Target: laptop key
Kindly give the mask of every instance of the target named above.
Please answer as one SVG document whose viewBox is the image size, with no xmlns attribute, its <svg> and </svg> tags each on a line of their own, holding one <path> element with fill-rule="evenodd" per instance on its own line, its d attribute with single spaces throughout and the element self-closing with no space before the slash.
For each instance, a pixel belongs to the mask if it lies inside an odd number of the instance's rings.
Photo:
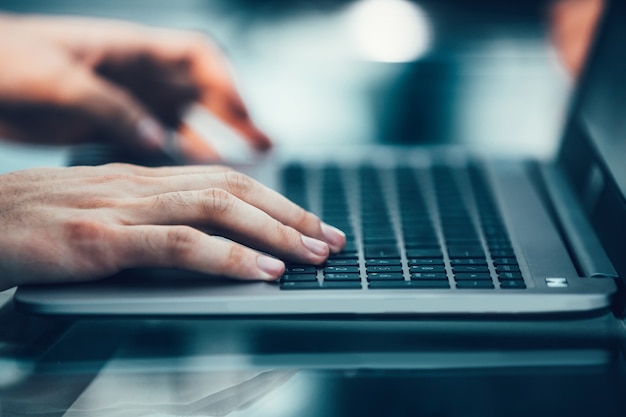
<svg viewBox="0 0 626 417">
<path fill-rule="evenodd" d="M 513 250 L 491 250 L 491 256 L 495 258 L 510 258 L 515 257 Z"/>
<path fill-rule="evenodd" d="M 518 264 L 517 259 L 513 258 L 494 258 L 493 261 L 494 265 L 508 265 L 506 264 L 512 265 L 516 265 Z"/>
<path fill-rule="evenodd" d="M 404 275 L 400 272 L 390 272 L 388 273 L 368 273 L 367 277 L 368 281 L 379 281 L 400 280 L 404 280 Z"/>
<path fill-rule="evenodd" d="M 424 248 L 420 249 L 407 249 L 406 254 L 407 258 L 443 258 L 443 255 L 440 249 L 429 249 Z"/>
<path fill-rule="evenodd" d="M 465 281 L 458 281 L 455 286 L 460 289 L 490 289 L 495 288 L 493 282 L 489 280 L 490 281 L 484 280 L 469 280 Z"/>
<path fill-rule="evenodd" d="M 439 280 L 443 279 L 447 280 L 447 274 L 443 272 L 431 272 L 427 273 L 412 273 L 411 275 L 411 279 L 414 280 L 428 280 L 439 279 Z"/>
<path fill-rule="evenodd" d="M 408 262 L 409 265 L 443 265 L 443 259 L 441 258 L 419 258 L 417 259 L 409 259 Z"/>
<path fill-rule="evenodd" d="M 381 273 L 398 272 L 402 272 L 402 267 L 399 265 L 384 265 L 372 266 L 368 265 L 366 268 L 368 273 Z"/>
<path fill-rule="evenodd" d="M 399 258 L 400 254 L 397 247 L 371 247 L 369 248 L 365 248 L 365 258 Z"/>
<path fill-rule="evenodd" d="M 500 282 L 500 288 L 505 289 L 524 289 L 527 287 L 526 286 L 523 280 L 505 280 Z"/>
<path fill-rule="evenodd" d="M 456 273 L 462 273 L 483 272 L 488 272 L 488 268 L 487 265 L 454 265 L 452 270 Z"/>
<path fill-rule="evenodd" d="M 390 258 L 386 259 L 367 259 L 365 262 L 367 267 L 374 266 L 378 266 L 397 265 L 401 265 L 401 259 L 399 258 Z"/>
<path fill-rule="evenodd" d="M 459 265 L 487 265 L 487 262 L 485 258 L 451 258 L 450 262 L 452 266 Z"/>
<path fill-rule="evenodd" d="M 358 266 L 358 259 L 356 258 L 348 258 L 346 259 L 330 259 L 326 261 L 324 265 L 325 267 L 346 266 Z"/>
<path fill-rule="evenodd" d="M 317 281 L 317 278 L 315 274 L 290 274 L 286 275 L 283 275 L 281 278 L 282 282 L 300 282 L 304 281 L 315 282 Z"/>
<path fill-rule="evenodd" d="M 358 252 L 356 251 L 342 251 L 342 252 L 331 254 L 328 258 L 332 260 L 335 259 L 349 259 L 358 258 Z"/>
<path fill-rule="evenodd" d="M 456 280 L 460 281 L 469 280 L 487 280 L 491 281 L 491 277 L 489 273 L 484 273 L 481 272 L 477 273 L 458 273 L 454 274 L 455 281 Z"/>
<path fill-rule="evenodd" d="M 320 289 L 320 284 L 317 282 L 282 282 L 279 287 L 283 290 L 303 290 Z"/>
<path fill-rule="evenodd" d="M 318 271 L 317 270 L 316 266 L 312 265 L 287 265 L 285 270 L 285 274 L 295 273 L 296 274 L 314 274 Z"/>
<path fill-rule="evenodd" d="M 359 274 L 357 273 L 328 273 L 324 275 L 324 280 L 327 281 L 360 281 L 361 279 Z"/>
<path fill-rule="evenodd" d="M 373 281 L 369 283 L 369 288 L 372 289 L 445 289 L 450 288 L 449 282 L 441 280 L 421 280 L 419 281 Z"/>
<path fill-rule="evenodd" d="M 481 258 L 485 256 L 483 249 L 479 247 L 448 247 L 448 251 L 450 258 Z"/>
<path fill-rule="evenodd" d="M 496 271 L 499 272 L 519 272 L 520 270 L 518 265 L 499 265 L 497 266 L 496 267 Z"/>
<path fill-rule="evenodd" d="M 444 266 L 440 265 L 411 265 L 409 268 L 411 273 L 428 272 L 445 272 L 445 270 Z"/>
<path fill-rule="evenodd" d="M 358 273 L 359 271 L 359 267 L 357 266 L 328 266 L 324 268 L 324 272 L 325 274 L 332 273 Z"/>
<path fill-rule="evenodd" d="M 500 281 L 509 280 L 515 280 L 522 279 L 522 277 L 521 273 L 517 272 L 501 272 L 497 274 Z"/>
</svg>

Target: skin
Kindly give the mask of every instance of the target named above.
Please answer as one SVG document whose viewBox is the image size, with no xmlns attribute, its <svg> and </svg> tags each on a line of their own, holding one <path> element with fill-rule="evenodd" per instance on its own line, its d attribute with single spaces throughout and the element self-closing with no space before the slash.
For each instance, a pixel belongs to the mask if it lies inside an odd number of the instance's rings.
<svg viewBox="0 0 626 417">
<path fill-rule="evenodd" d="M 108 276 L 126 268 L 148 266 L 176 267 L 242 279 L 274 280 L 284 272 L 284 262 L 260 253 L 254 249 L 296 262 L 316 264 L 323 262 L 331 252 L 339 251 L 345 245 L 345 236 L 338 230 L 321 222 L 317 217 L 243 174 L 221 166 L 199 166 L 148 168 L 124 164 L 110 164 L 96 167 L 49 168 L 28 170 L 2 175 L 0 181 L 0 271 L 0 289 L 20 284 L 94 280 Z"/>
<path fill-rule="evenodd" d="M 556 48 L 560 60 L 571 77 L 575 80 L 580 73 L 598 21 L 604 5 L 604 0 L 557 0 L 551 10 L 551 39 Z"/>
<path fill-rule="evenodd" d="M 330 253 L 339 251 L 345 245 L 345 235 L 281 196 L 242 174 L 221 166 L 199 166 L 148 168 L 123 164 L 112 164 L 96 167 L 41 168 L 0 175 L 0 290 L 23 284 L 88 281 L 105 277 L 127 268 L 147 266 L 175 267 L 243 279 L 274 280 L 284 272 L 284 260 L 314 264 L 322 263 Z M 116 21 L 65 18 L 21 17 L 0 14 L 0 88 L 0 137 L 28 143 L 67 144 L 89 141 L 113 141 L 131 152 L 151 153 L 165 147 L 165 128 L 180 130 L 179 151 L 190 161 L 204 162 L 216 159 L 217 154 L 187 126 L 181 123 L 181 116 L 188 105 L 198 103 L 238 131 L 256 149 L 265 150 L 272 142 L 254 125 L 234 85 L 228 65 L 216 47 L 200 34 L 144 27 Z"/>
</svg>

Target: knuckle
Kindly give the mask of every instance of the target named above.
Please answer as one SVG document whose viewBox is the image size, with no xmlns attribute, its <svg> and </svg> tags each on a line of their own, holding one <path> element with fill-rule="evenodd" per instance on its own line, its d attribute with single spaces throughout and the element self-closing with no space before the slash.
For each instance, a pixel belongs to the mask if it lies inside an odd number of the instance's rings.
<svg viewBox="0 0 626 417">
<path fill-rule="evenodd" d="M 91 182 L 95 184 L 118 183 L 135 183 L 139 182 L 137 176 L 129 173 L 123 172 L 116 172 L 112 173 L 109 173 L 96 176 L 91 179 Z"/>
<path fill-rule="evenodd" d="M 201 206 L 206 215 L 213 216 L 217 216 L 224 215 L 233 209 L 234 200 L 231 194 L 223 189 L 219 188 L 211 188 L 203 191 Z"/>
<path fill-rule="evenodd" d="M 187 207 L 191 205 L 194 197 L 192 192 L 188 191 L 178 191 L 169 193 L 158 195 L 154 197 L 154 209 L 158 211 L 162 210 L 165 211 L 170 211 L 172 207 L 176 207 L 181 208 Z"/>
<path fill-rule="evenodd" d="M 238 245 L 232 244 L 229 249 L 226 258 L 226 267 L 232 270 L 238 269 L 245 264 L 246 254 L 246 250 L 242 247 Z"/>
<path fill-rule="evenodd" d="M 118 257 L 115 249 L 110 246 L 113 231 L 108 226 L 102 223 L 88 219 L 73 219 L 65 222 L 64 227 L 65 238 L 71 243 L 72 258 L 70 262 L 73 266 L 70 269 L 74 271 L 80 271 L 77 275 L 84 276 L 89 276 L 93 274 L 107 274 L 117 270 Z"/>
<path fill-rule="evenodd" d="M 270 233 L 270 236 L 274 237 L 276 241 L 285 243 L 288 247 L 295 248 L 301 246 L 301 242 L 300 233 L 294 229 L 288 226 L 284 225 L 278 221 L 274 221 L 274 224 Z"/>
<path fill-rule="evenodd" d="M 224 173 L 225 188 L 234 193 L 240 195 L 248 193 L 252 187 L 252 180 L 247 176 L 239 172 L 233 171 L 229 171 Z"/>
<path fill-rule="evenodd" d="M 177 226 L 169 229 L 166 235 L 166 246 L 170 261 L 175 265 L 181 264 L 188 256 L 191 252 L 196 242 L 194 230 L 190 227 L 186 226 Z"/>
<path fill-rule="evenodd" d="M 90 209 L 109 208 L 117 206 L 117 202 L 114 199 L 106 197 L 97 197 L 93 196 L 95 197 L 90 197 L 76 202 L 76 208 L 85 209 Z"/>
<path fill-rule="evenodd" d="M 293 224 L 296 229 L 304 231 L 309 231 L 316 230 L 320 228 L 320 222 L 318 218 L 303 208 L 298 205 L 294 213 L 294 222 Z"/>
<path fill-rule="evenodd" d="M 100 241 L 108 230 L 104 224 L 90 219 L 70 219 L 65 222 L 63 226 L 65 236 L 69 239 L 69 241 L 81 243 L 87 242 Z"/>
</svg>

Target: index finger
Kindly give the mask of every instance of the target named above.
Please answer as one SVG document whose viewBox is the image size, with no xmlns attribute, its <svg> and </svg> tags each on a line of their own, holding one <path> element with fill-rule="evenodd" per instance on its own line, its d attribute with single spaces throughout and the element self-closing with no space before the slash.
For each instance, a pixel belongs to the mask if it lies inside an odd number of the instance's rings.
<svg viewBox="0 0 626 417">
<path fill-rule="evenodd" d="M 226 60 L 220 50 L 204 36 L 198 36 L 189 50 L 191 65 L 190 71 L 193 80 L 197 82 L 200 92 L 200 104 L 231 126 L 245 138 L 254 147 L 261 150 L 268 149 L 272 144 L 271 140 L 259 129 L 254 124 L 245 105 L 236 88 L 232 73 Z"/>
</svg>

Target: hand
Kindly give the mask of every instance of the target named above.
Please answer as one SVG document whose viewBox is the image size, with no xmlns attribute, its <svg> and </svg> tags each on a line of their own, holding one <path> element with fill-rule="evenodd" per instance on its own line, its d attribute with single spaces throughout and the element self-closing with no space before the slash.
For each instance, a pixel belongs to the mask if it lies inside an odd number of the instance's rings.
<svg viewBox="0 0 626 417">
<path fill-rule="evenodd" d="M 133 151 L 148 151 L 164 148 L 166 139 L 165 128 L 176 128 L 181 132 L 180 152 L 192 161 L 203 162 L 215 159 L 216 153 L 187 126 L 181 126 L 181 115 L 192 102 L 198 102 L 235 129 L 257 149 L 267 149 L 271 144 L 270 140 L 254 126 L 232 80 L 228 66 L 216 46 L 202 35 L 188 32 L 144 27 L 122 22 L 81 18 L 20 17 L 0 15 L 0 91 L 0 136 L 35 143 L 73 143 L 91 140 L 113 140 Z"/>
<path fill-rule="evenodd" d="M 566 69 L 574 78 L 578 76 L 585 61 L 586 55 L 593 36 L 594 30 L 603 8 L 604 0 L 557 0 L 551 10 L 551 37 L 558 54 Z"/>
<path fill-rule="evenodd" d="M 253 248 L 296 262 L 318 264 L 323 262 L 331 252 L 340 251 L 345 244 L 345 235 L 280 195 L 242 174 L 225 167 L 211 166 L 149 168 L 120 164 L 111 164 L 97 167 L 50 168 L 21 171 L 0 176 L 0 290 L 21 284 L 93 280 L 111 275 L 123 269 L 137 267 L 175 267 L 243 279 L 274 280 L 284 272 L 284 262 L 257 252 Z"/>
</svg>

